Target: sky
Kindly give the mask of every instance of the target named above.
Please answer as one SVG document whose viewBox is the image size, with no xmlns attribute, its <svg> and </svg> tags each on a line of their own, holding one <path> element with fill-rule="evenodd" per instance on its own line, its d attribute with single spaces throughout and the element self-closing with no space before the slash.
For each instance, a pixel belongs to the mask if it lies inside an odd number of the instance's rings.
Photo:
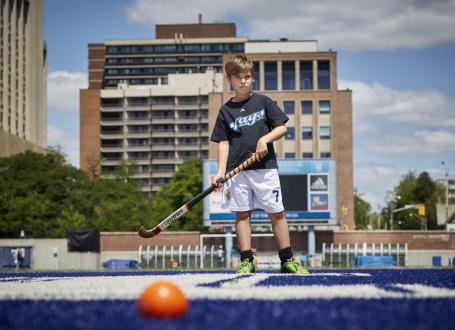
<svg viewBox="0 0 455 330">
<path fill-rule="evenodd" d="M 353 120 L 354 188 L 375 209 L 385 205 L 386 198 L 404 175 L 413 170 L 417 175 L 426 170 L 434 179 L 443 179 L 447 169 L 450 178 L 455 178 L 455 85 L 453 81 L 455 68 L 455 0 L 328 0 L 324 1 L 316 0 L 235 0 L 220 2 L 208 0 L 44 0 L 44 22 L 48 56 L 48 145 L 61 146 L 71 164 L 79 168 L 79 89 L 87 88 L 88 58 L 88 44 L 113 39 L 155 39 L 155 24 L 197 23 L 199 13 L 203 14 L 203 22 L 234 22 L 237 26 L 237 35 L 255 39 L 277 40 L 283 37 L 293 40 L 317 40 L 319 49 L 337 51 L 337 69 L 338 89 L 350 88 L 353 92 Z"/>
</svg>

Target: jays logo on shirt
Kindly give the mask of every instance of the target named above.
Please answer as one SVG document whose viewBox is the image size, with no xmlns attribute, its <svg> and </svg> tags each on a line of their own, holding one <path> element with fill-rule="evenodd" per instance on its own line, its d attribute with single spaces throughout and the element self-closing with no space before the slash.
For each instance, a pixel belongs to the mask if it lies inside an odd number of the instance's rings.
<svg viewBox="0 0 455 330">
<path fill-rule="evenodd" d="M 230 123 L 230 127 L 233 131 L 240 132 L 240 128 L 246 126 L 252 126 L 259 121 L 263 119 L 265 119 L 265 109 L 263 109 L 259 111 L 251 114 L 247 116 L 239 117 L 236 118 L 234 122 Z"/>
</svg>

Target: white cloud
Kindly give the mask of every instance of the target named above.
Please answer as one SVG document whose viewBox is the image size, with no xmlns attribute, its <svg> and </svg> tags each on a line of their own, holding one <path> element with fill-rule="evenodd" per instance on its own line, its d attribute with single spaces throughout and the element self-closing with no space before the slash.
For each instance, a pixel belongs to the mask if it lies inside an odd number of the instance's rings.
<svg viewBox="0 0 455 330">
<path fill-rule="evenodd" d="M 439 127 L 451 127 L 455 126 L 455 101 L 446 96 L 438 91 L 428 90 L 397 91 L 376 82 L 370 85 L 360 81 L 344 81 L 340 80 L 338 83 L 340 89 L 350 88 L 353 92 L 354 120 L 365 122 L 369 118 L 375 121 L 379 117 L 388 122 L 397 124 L 428 125 Z"/>
<path fill-rule="evenodd" d="M 378 210 L 379 206 L 383 206 L 385 203 L 385 198 L 388 191 L 393 189 L 393 187 L 397 185 L 403 175 L 407 173 L 407 171 L 400 170 L 390 165 L 378 164 L 362 164 L 355 167 L 354 174 L 355 187 L 357 188 L 358 192 L 362 194 L 361 198 L 369 202 L 371 206 L 374 210 Z"/>
<path fill-rule="evenodd" d="M 396 135 L 383 137 L 381 141 L 377 141 L 377 143 L 372 144 L 370 149 L 372 152 L 388 156 L 391 155 L 399 156 L 408 154 L 408 155 L 439 154 L 446 152 L 455 152 L 455 134 L 447 131 L 418 131 L 410 133 L 409 135 L 400 133 L 396 133 Z"/>
<path fill-rule="evenodd" d="M 48 93 L 48 108 L 50 112 L 79 112 L 79 90 L 83 88 L 87 88 L 88 84 L 87 74 L 78 72 L 56 71 L 48 73 L 48 87 L 47 85 Z"/>
<path fill-rule="evenodd" d="M 353 92 L 354 169 L 354 186 L 365 195 L 361 197 L 368 201 L 375 210 L 384 203 L 386 194 L 398 184 L 402 176 L 410 171 L 422 172 L 426 171 L 432 174 L 435 179 L 440 177 L 440 170 L 433 168 L 443 160 L 447 160 L 449 164 L 454 164 L 455 144 L 455 102 L 440 92 L 429 90 L 416 90 L 398 91 L 377 83 L 368 84 L 360 81 L 339 81 L 339 89 L 350 88 Z"/>
<path fill-rule="evenodd" d="M 392 0 L 377 1 L 367 0 L 324 1 L 314 0 L 287 0 L 266 2 L 259 0 L 236 0 L 221 2 L 206 0 L 185 1 L 181 0 L 137 0 L 126 8 L 127 17 L 130 22 L 148 25 L 178 23 L 193 23 L 197 21 L 197 15 L 202 12 L 205 23 L 218 20 L 233 21 L 232 17 L 240 18 L 245 23 L 248 36 L 252 38 L 276 38 L 285 37 L 299 39 L 317 39 L 323 48 L 367 50 L 368 49 L 383 49 L 416 48 L 455 42 L 455 0 L 439 0 L 435 1 L 411 0 L 396 1 Z"/>
<path fill-rule="evenodd" d="M 67 159 L 69 163 L 76 167 L 79 167 L 79 135 L 76 133 L 69 133 L 62 130 L 56 127 L 48 126 L 47 129 L 48 145 L 53 147 L 60 146 L 65 154 L 67 155 Z"/>
<path fill-rule="evenodd" d="M 353 90 L 353 118 L 354 136 L 356 147 L 363 148 L 372 154 L 391 155 L 397 155 L 436 154 L 446 152 L 455 152 L 455 102 L 440 92 L 429 90 L 397 91 L 377 83 L 369 84 L 358 81 L 339 81 L 339 87 L 343 89 L 348 88 Z"/>
</svg>

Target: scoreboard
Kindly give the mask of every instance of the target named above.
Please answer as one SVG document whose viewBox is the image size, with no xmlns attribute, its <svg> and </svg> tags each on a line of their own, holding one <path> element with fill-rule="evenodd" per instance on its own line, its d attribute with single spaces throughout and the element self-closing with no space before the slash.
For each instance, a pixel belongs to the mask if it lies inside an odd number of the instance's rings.
<svg viewBox="0 0 455 330">
<path fill-rule="evenodd" d="M 319 160 L 311 159 L 287 159 L 278 161 L 278 171 L 280 178 L 285 213 L 289 224 L 321 224 L 336 225 L 336 188 L 335 161 L 330 159 Z M 221 208 L 222 188 L 219 188 L 203 200 L 203 216 L 204 226 L 232 226 L 235 222 L 235 214 L 227 210 Z M 203 182 L 205 187 L 210 185 L 216 173 L 216 161 L 208 160 L 203 162 Z M 253 210 L 251 225 L 259 225 L 270 224 L 268 215 L 261 210 Z"/>
</svg>

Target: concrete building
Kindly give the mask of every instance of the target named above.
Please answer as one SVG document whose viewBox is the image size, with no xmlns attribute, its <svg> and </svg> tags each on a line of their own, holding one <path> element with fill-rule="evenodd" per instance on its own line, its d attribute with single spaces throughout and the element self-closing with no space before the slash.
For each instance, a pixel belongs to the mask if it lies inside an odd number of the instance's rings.
<svg viewBox="0 0 455 330">
<path fill-rule="evenodd" d="M 247 53 L 254 62 L 256 74 L 254 90 L 267 95 L 276 101 L 289 117 L 287 136 L 275 144 L 278 158 L 336 159 L 337 215 L 345 227 L 354 228 L 352 141 L 352 92 L 338 90 L 336 52 L 318 50 L 317 41 L 255 41 L 235 36 L 235 25 L 227 23 L 205 24 L 193 24 L 156 26 L 157 38 L 152 40 L 110 40 L 103 43 L 89 45 L 89 88 L 81 91 L 81 168 L 88 170 L 99 164 L 102 175 L 106 176 L 123 160 L 140 160 L 137 179 L 143 180 L 143 190 L 148 192 L 155 191 L 169 180 L 176 167 L 185 157 L 194 156 L 216 159 L 216 145 L 209 144 L 208 140 L 220 106 L 233 95 L 227 82 L 223 77 L 223 65 L 233 53 Z M 136 138 L 133 132 L 143 135 Z"/>
<path fill-rule="evenodd" d="M 43 37 L 43 0 L 14 0 L 16 1 L 0 0 L 0 7 L 0 129 L 0 157 L 8 156 L 27 150 L 43 152 L 47 145 L 47 102 L 46 98 L 47 80 L 46 72 L 47 68 L 46 47 Z"/>
</svg>

